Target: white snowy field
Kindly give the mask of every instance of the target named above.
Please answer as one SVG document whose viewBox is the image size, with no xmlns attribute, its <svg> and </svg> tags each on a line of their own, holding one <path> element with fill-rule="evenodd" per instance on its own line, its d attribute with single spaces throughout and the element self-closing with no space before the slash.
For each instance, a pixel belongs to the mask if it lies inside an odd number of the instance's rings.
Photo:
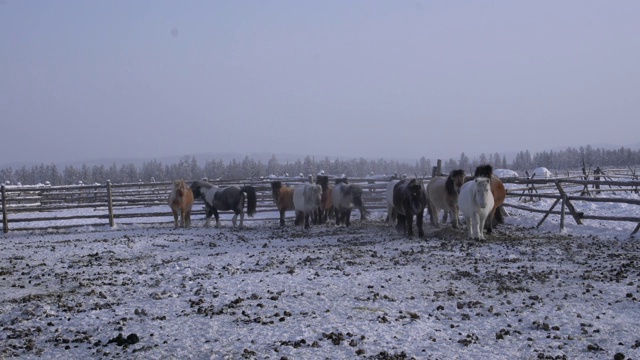
<svg viewBox="0 0 640 360">
<path fill-rule="evenodd" d="M 232 229 L 226 216 L 222 228 L 202 228 L 202 218 L 196 218 L 191 229 L 173 229 L 171 225 L 137 225 L 55 231 L 5 233 L 0 242 L 0 357 L 50 358 L 233 359 L 556 359 L 587 359 L 640 358 L 640 242 L 628 236 L 637 224 L 587 220 L 580 227 L 568 216 L 565 231 L 559 232 L 558 217 L 553 215 L 538 229 L 533 228 L 543 215 L 510 209 L 510 217 L 485 243 L 467 240 L 465 231 L 444 226 L 437 230 L 425 222 L 426 238 L 405 238 L 383 222 L 384 213 L 375 213 L 364 223 L 356 217 L 351 228 L 324 225 L 305 230 L 290 223 L 283 229 L 274 221 L 247 222 L 245 230 Z M 638 217 L 639 209 L 618 204 L 596 203 L 591 210 Z M 552 202 L 544 200 L 528 205 L 548 209 Z"/>
</svg>

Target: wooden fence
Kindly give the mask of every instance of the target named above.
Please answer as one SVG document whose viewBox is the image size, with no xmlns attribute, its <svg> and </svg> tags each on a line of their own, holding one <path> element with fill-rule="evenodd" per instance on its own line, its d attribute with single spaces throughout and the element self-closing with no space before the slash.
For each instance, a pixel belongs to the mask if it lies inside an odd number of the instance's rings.
<svg viewBox="0 0 640 360">
<path fill-rule="evenodd" d="M 172 182 L 113 184 L 109 183 L 105 184 L 74 186 L 2 186 L 2 204 L 3 232 L 27 230 L 61 229 L 82 226 L 127 225 L 143 223 L 148 224 L 165 224 L 172 223 L 173 219 L 168 203 L 168 196 L 172 187 Z M 245 221 L 279 220 L 272 196 L 270 182 L 277 179 L 245 179 L 233 181 L 210 181 L 216 185 L 222 187 L 232 185 L 250 185 L 256 188 L 257 196 L 257 213 L 266 213 L 254 219 L 245 217 Z M 370 210 L 386 209 L 384 194 L 388 180 L 350 179 L 350 182 L 362 184 L 364 190 L 363 199 L 365 207 Z M 297 177 L 276 180 L 291 185 L 309 182 L 310 178 Z M 204 205 L 201 200 L 196 200 L 192 213 L 196 216 L 205 214 Z M 221 217 L 225 217 L 227 212 L 221 212 Z M 82 209 L 88 210 L 82 214 Z"/>
<path fill-rule="evenodd" d="M 512 184 L 525 185 L 521 188 L 510 188 L 507 196 L 511 198 L 518 198 L 517 201 L 505 201 L 505 206 L 536 213 L 544 214 L 536 227 L 541 226 L 550 214 L 560 215 L 560 230 L 564 229 L 565 219 L 567 211 L 577 224 L 581 225 L 583 220 L 596 220 L 633 222 L 638 224 L 629 236 L 634 236 L 640 229 L 640 217 L 634 216 L 610 216 L 599 214 L 588 214 L 578 210 L 574 204 L 576 202 L 592 202 L 621 203 L 635 205 L 640 205 L 640 197 L 636 196 L 640 193 L 640 181 L 620 181 L 608 176 L 605 180 L 581 180 L 573 178 L 537 179 L 506 178 L 501 180 L 506 184 Z M 523 202 L 539 200 L 543 198 L 556 199 L 548 210 L 543 210 L 524 205 Z M 635 198 L 628 198 L 605 196 L 600 195 L 610 193 L 616 196 L 616 192 L 621 193 L 625 192 L 635 194 Z M 558 204 L 560 204 L 560 210 L 555 210 Z"/>
<path fill-rule="evenodd" d="M 170 224 L 173 220 L 168 204 L 168 196 L 172 182 L 156 182 L 155 183 L 105 184 L 74 186 L 24 186 L 20 187 L 2 186 L 2 206 L 3 232 L 26 230 L 58 229 L 82 226 L 92 226 L 146 224 Z M 607 193 L 626 192 L 639 193 L 640 181 L 617 180 L 613 177 L 602 180 L 582 180 L 573 178 L 541 179 L 507 178 L 502 179 L 505 184 L 511 184 L 505 206 L 543 214 L 538 226 L 542 224 L 550 214 L 561 215 L 560 228 L 564 228 L 565 214 L 569 214 L 577 224 L 582 224 L 582 220 L 597 220 L 633 222 L 638 224 L 631 234 L 636 234 L 640 228 L 640 217 L 619 217 L 600 214 L 587 214 L 579 210 L 573 203 L 586 202 L 602 202 L 640 205 L 638 196 L 627 198 L 606 196 Z M 278 221 L 278 214 L 272 199 L 270 183 L 273 179 L 247 179 L 232 181 L 211 181 L 218 186 L 239 185 L 250 185 L 256 188 L 258 199 L 257 213 L 264 213 L 249 221 Z M 350 183 L 359 183 L 363 188 L 363 201 L 368 210 L 386 212 L 385 192 L 389 179 L 350 179 Z M 543 198 L 556 199 L 548 210 L 527 206 L 527 202 L 539 200 Z M 309 178 L 298 178 L 279 179 L 286 184 L 309 182 Z M 204 215 L 203 203 L 196 201 L 192 215 Z M 428 181 L 429 177 L 422 180 Z"/>
</svg>

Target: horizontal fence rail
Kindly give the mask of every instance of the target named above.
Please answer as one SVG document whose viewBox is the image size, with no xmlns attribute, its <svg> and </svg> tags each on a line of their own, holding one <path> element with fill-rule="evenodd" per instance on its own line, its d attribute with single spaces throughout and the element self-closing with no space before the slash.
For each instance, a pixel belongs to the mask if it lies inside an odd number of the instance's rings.
<svg viewBox="0 0 640 360">
<path fill-rule="evenodd" d="M 173 182 L 114 184 L 109 183 L 103 184 L 72 186 L 2 186 L 2 202 L 3 232 L 26 230 L 60 229 L 84 226 L 151 224 L 168 224 L 174 221 L 167 201 Z M 551 215 L 561 215 L 560 225 L 563 229 L 567 212 L 579 225 L 584 220 L 623 221 L 638 223 L 631 236 L 637 233 L 640 228 L 640 218 L 631 216 L 620 217 L 603 214 L 586 214 L 578 209 L 573 203 L 592 202 L 622 203 L 640 206 L 640 199 L 613 197 L 601 195 L 622 192 L 640 194 L 640 182 L 621 175 L 614 175 L 602 180 L 586 180 L 576 177 L 540 179 L 514 178 L 502 178 L 503 183 L 513 185 L 508 191 L 508 199 L 504 206 L 543 215 L 538 227 Z M 312 179 L 307 177 L 273 179 L 269 178 L 217 181 L 210 181 L 220 187 L 232 185 L 240 186 L 251 185 L 257 190 L 257 213 L 262 215 L 245 219 L 245 221 L 277 221 L 279 216 L 272 198 L 270 182 L 276 180 L 288 185 L 307 183 Z M 362 186 L 364 207 L 370 211 L 387 211 L 385 193 L 389 178 L 359 178 L 348 181 Z M 552 206 L 546 210 L 526 206 L 528 202 L 544 199 L 556 199 Z M 192 215 L 205 216 L 204 204 L 199 200 L 195 201 Z M 430 177 L 421 178 L 426 186 Z M 220 212 L 223 220 L 229 212 Z"/>
</svg>

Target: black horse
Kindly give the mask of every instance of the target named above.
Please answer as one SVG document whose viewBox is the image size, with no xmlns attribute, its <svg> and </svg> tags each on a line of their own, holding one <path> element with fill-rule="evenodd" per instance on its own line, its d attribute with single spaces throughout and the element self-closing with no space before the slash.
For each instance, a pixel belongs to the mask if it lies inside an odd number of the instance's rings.
<svg viewBox="0 0 640 360">
<path fill-rule="evenodd" d="M 407 233 L 409 236 L 413 236 L 413 216 L 415 216 L 418 230 L 418 237 L 424 237 L 423 224 L 424 211 L 427 203 L 426 193 L 422 181 L 413 178 L 400 180 L 393 188 L 393 210 L 396 214 L 397 218 L 397 229 L 403 233 Z"/>
</svg>

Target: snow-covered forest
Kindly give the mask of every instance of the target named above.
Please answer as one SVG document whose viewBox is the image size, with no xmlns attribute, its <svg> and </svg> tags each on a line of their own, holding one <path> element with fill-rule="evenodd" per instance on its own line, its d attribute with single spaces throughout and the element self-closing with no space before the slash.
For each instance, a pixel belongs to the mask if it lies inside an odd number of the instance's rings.
<svg viewBox="0 0 640 360">
<path fill-rule="evenodd" d="M 295 161 L 281 163 L 274 154 L 266 163 L 246 156 L 241 160 L 234 159 L 225 163 L 222 159 L 213 159 L 206 161 L 203 165 L 198 163 L 194 156 L 183 156 L 177 163 L 165 164 L 157 160 L 146 161 L 140 166 L 130 163 L 104 165 L 58 166 L 54 163 L 18 168 L 7 167 L 0 169 L 0 181 L 16 184 L 31 184 L 48 183 L 56 185 L 103 183 L 107 180 L 117 183 L 126 183 L 142 181 L 168 181 L 179 178 L 190 179 L 210 178 L 241 179 L 273 175 L 280 176 L 287 174 L 293 176 L 300 174 L 314 174 L 322 170 L 329 174 L 345 174 L 350 177 L 363 177 L 373 174 L 387 174 L 400 173 L 424 175 L 430 175 L 433 164 L 432 160 L 423 156 L 414 163 L 385 159 L 370 160 L 362 158 L 345 160 L 325 158 L 321 159 L 309 156 Z M 640 164 L 640 150 L 622 147 L 613 151 L 588 145 L 585 147 L 571 148 L 559 151 L 544 151 L 532 154 L 528 150 L 517 153 L 512 161 L 508 162 L 505 155 L 498 154 L 484 154 L 472 159 L 463 152 L 458 159 L 451 158 L 443 162 L 443 172 L 460 168 L 470 172 L 479 164 L 491 164 L 495 167 L 523 172 L 541 166 L 554 170 L 578 169 L 584 164 L 590 167 L 624 167 Z"/>
</svg>

